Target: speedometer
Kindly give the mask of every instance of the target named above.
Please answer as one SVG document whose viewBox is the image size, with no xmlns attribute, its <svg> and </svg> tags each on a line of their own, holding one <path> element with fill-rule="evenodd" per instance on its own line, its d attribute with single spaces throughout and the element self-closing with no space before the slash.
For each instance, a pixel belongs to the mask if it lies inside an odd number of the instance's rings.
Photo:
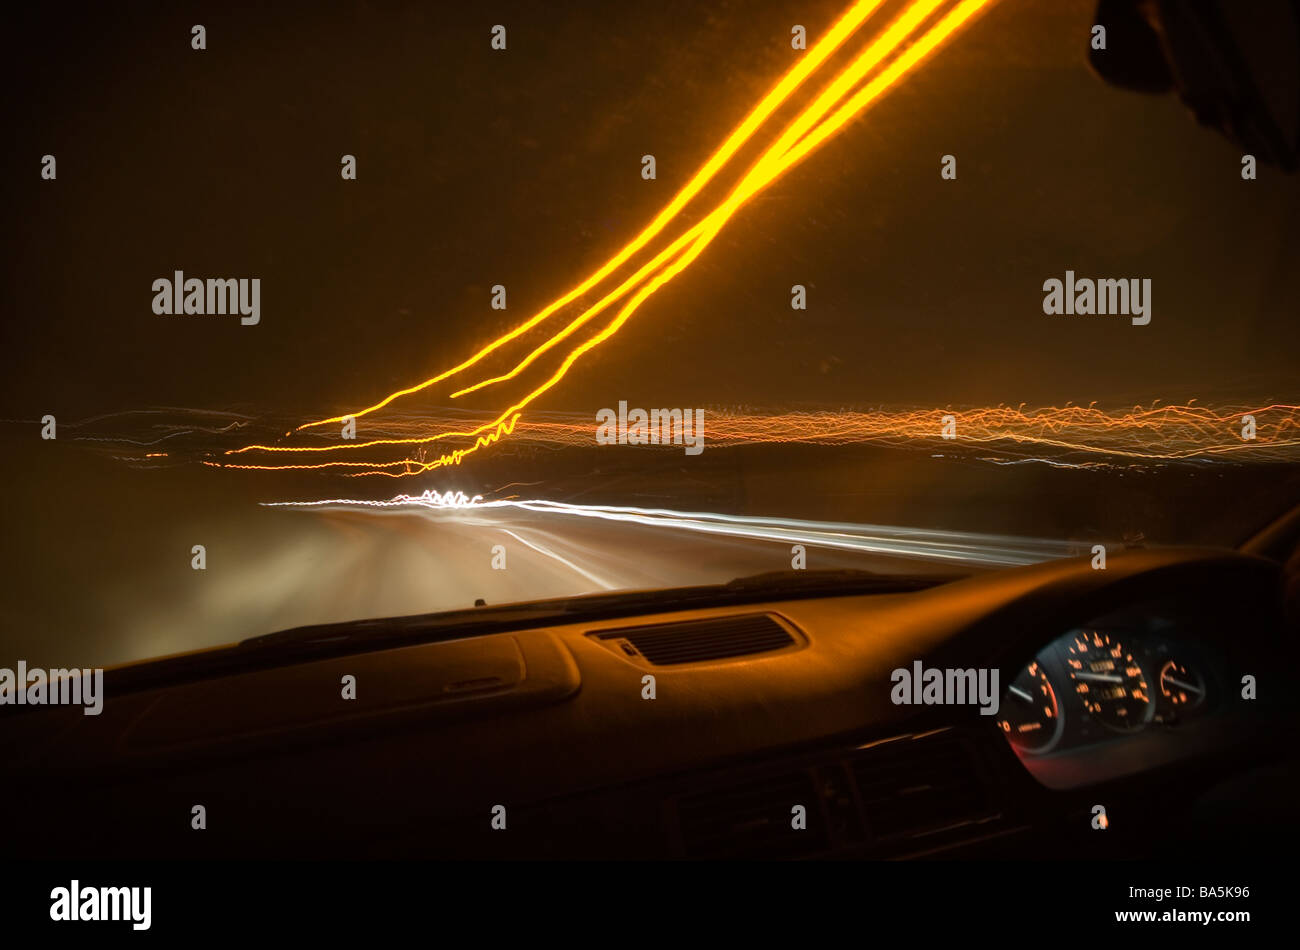
<svg viewBox="0 0 1300 950">
<path fill-rule="evenodd" d="M 1072 637 L 1067 652 L 1067 668 L 1076 693 L 1091 716 L 1107 727 L 1120 732 L 1130 732 L 1141 728 L 1153 718 L 1155 707 L 1143 668 L 1138 660 L 1118 641 L 1099 631 L 1081 631 Z"/>
</svg>

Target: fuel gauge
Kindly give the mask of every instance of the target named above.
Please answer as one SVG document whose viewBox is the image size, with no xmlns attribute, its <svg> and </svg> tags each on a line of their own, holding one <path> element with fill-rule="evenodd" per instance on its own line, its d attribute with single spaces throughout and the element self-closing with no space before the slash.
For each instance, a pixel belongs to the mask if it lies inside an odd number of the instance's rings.
<svg viewBox="0 0 1300 950">
<path fill-rule="evenodd" d="M 1003 704 L 1005 715 L 999 724 L 1009 742 L 1017 749 L 1026 753 L 1041 754 L 1053 748 L 1061 738 L 1063 723 L 1056 694 L 1040 662 L 1035 661 L 1023 670 L 1008 688 Z"/>
<path fill-rule="evenodd" d="M 1200 704 L 1205 698 L 1205 684 L 1203 679 L 1195 670 L 1176 660 L 1171 659 L 1162 666 L 1159 675 L 1159 685 L 1162 696 L 1171 706 L 1189 710 Z"/>
</svg>

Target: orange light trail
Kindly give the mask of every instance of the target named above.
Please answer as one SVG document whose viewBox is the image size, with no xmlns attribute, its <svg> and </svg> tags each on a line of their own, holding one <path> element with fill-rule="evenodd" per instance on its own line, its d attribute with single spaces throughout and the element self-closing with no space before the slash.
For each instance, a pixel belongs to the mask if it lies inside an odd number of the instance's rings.
<svg viewBox="0 0 1300 950">
<path fill-rule="evenodd" d="M 443 454 L 432 462 L 410 459 L 382 463 L 368 462 L 333 462 L 321 464 L 295 464 L 267 465 L 220 463 L 204 460 L 205 465 L 216 467 L 251 470 L 270 470 L 313 469 L 325 467 L 354 467 L 367 469 L 363 472 L 349 473 L 351 478 L 363 475 L 383 475 L 398 477 L 425 472 L 447 465 L 459 465 L 466 456 L 479 449 L 490 445 L 513 432 L 520 418 L 519 414 L 515 412 L 508 421 L 499 422 L 493 431 L 477 437 L 472 446 Z M 403 468 L 401 472 L 383 471 L 389 468 Z M 483 426 L 474 431 L 482 431 Z"/>
<path fill-rule="evenodd" d="M 615 334 L 646 299 L 691 264 L 744 204 L 818 147 L 896 83 L 932 51 L 993 0 L 963 0 L 911 44 L 881 72 L 825 119 L 826 113 L 903 44 L 946 0 L 915 0 L 792 121 L 719 206 L 601 300 L 531 352 L 508 373 L 467 386 L 452 395 L 458 396 L 513 378 L 611 304 L 641 286 L 607 326 L 571 350 L 551 377 L 490 421 L 469 432 L 446 431 L 424 436 L 318 446 L 249 445 L 226 454 L 254 451 L 283 453 L 353 451 L 379 445 L 419 445 L 454 437 L 477 438 L 472 447 L 446 454 L 428 463 L 412 459 L 375 466 L 371 470 L 402 467 L 400 475 L 417 474 L 445 464 L 459 464 L 470 452 L 496 441 L 511 430 L 519 412 L 561 380 L 579 358 Z M 789 95 L 862 23 L 878 3 L 865 2 L 855 5 L 820 44 L 773 89 L 689 183 L 645 230 L 583 283 L 458 366 L 420 384 L 394 393 L 372 407 L 307 424 L 299 429 L 363 416 L 459 372 L 531 329 L 602 281 L 662 230 Z M 323 468 L 367 464 L 330 461 L 315 464 L 228 466 L 244 468 Z M 486 442 L 480 437 L 485 431 L 494 436 Z M 509 419 L 511 429 L 501 430 Z"/>
<path fill-rule="evenodd" d="M 689 247 L 676 262 L 649 283 L 604 330 L 573 352 L 555 376 L 514 408 L 522 408 L 561 379 L 577 358 L 617 332 L 645 298 L 686 268 L 708 245 L 725 224 L 752 196 L 811 152 L 880 95 L 987 1 L 971 0 L 957 8 L 827 120 L 810 132 L 808 127 L 905 37 L 939 5 L 942 0 L 923 0 L 904 14 L 784 132 L 778 141 L 763 155 L 724 203 L 609 296 L 534 351 L 511 371 L 454 393 L 452 398 L 514 377 L 543 352 L 568 336 L 593 315 L 689 242 Z"/>
<path fill-rule="evenodd" d="M 745 202 L 847 122 L 851 115 L 845 114 L 837 120 L 827 120 L 819 128 L 826 129 L 820 138 L 804 137 L 818 120 L 874 67 L 878 65 L 921 22 L 944 0 L 922 0 L 902 15 L 818 96 L 816 100 L 787 127 L 775 143 L 767 149 L 725 201 L 708 216 L 643 267 L 607 296 L 537 348 L 507 373 L 469 386 L 451 394 L 454 399 L 487 386 L 513 378 L 543 353 L 569 336 L 596 314 L 641 282 L 679 251 L 689 246 L 690 261 L 696 257 Z M 802 139 L 808 143 L 796 155 L 791 148 Z M 887 84 L 877 86 L 872 99 L 886 88 Z M 630 311 L 615 322 L 620 328 Z M 861 102 L 858 111 L 871 100 Z"/>
<path fill-rule="evenodd" d="M 1090 467 L 1217 459 L 1260 462 L 1300 460 L 1300 405 L 1233 406 L 1157 405 L 1104 409 L 1091 405 L 892 408 L 761 413 L 745 413 L 719 409 L 705 410 L 707 445 L 714 447 L 761 444 L 846 446 L 865 445 L 965 453 L 977 448 L 997 463 L 1035 461 L 1062 467 Z M 595 448 L 595 423 L 592 415 L 550 411 L 526 420 L 516 413 L 511 424 L 480 437 L 466 452 L 486 447 L 509 433 L 519 446 L 557 448 Z M 459 463 L 455 451 L 428 462 L 416 459 L 387 462 L 351 461 L 332 463 L 350 469 L 349 476 L 380 474 L 395 477 Z M 466 427 L 466 420 L 411 413 L 391 414 L 376 424 L 384 434 L 398 440 L 436 425 Z M 940 426 L 945 415 L 954 416 L 956 439 L 942 439 Z M 237 465 L 224 467 L 263 469 L 320 467 L 315 465 Z M 1245 416 L 1255 419 L 1255 439 L 1241 438 Z M 666 451 L 680 451 L 680 446 L 664 447 Z"/>
<path fill-rule="evenodd" d="M 361 410 L 304 424 L 299 429 L 340 422 L 349 417 L 360 418 L 386 406 L 400 397 L 418 392 L 470 367 L 500 347 L 545 321 L 550 315 L 587 293 L 661 232 L 668 224 L 709 182 L 762 125 L 804 82 L 833 53 L 846 41 L 884 0 L 859 0 L 764 98 L 650 224 L 612 258 L 580 283 L 549 304 L 527 321 L 488 344 L 462 363 L 416 385 L 393 393 L 374 405 Z"/>
</svg>

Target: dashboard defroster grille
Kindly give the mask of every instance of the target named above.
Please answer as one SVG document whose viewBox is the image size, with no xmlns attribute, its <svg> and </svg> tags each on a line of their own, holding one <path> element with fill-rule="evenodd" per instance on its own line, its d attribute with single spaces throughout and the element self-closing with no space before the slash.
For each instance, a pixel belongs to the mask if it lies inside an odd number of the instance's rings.
<svg viewBox="0 0 1300 950">
<path fill-rule="evenodd" d="M 769 614 L 758 613 L 598 631 L 596 635 L 602 641 L 617 640 L 629 642 L 649 663 L 661 666 L 691 663 L 750 655 L 783 649 L 797 642 L 790 632 Z"/>
</svg>

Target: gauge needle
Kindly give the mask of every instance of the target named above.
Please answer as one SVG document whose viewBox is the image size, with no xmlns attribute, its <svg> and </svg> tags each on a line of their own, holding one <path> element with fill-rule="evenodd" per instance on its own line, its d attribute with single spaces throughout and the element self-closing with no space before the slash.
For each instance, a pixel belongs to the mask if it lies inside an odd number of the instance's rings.
<svg viewBox="0 0 1300 950">
<path fill-rule="evenodd" d="M 1180 688 L 1198 694 L 1202 694 L 1203 690 L 1193 685 L 1181 681 L 1172 677 L 1166 676 L 1164 681 Z"/>
<path fill-rule="evenodd" d="M 1120 683 L 1124 682 L 1123 678 L 1116 675 L 1078 672 L 1074 674 L 1075 678 L 1107 682 Z"/>
<path fill-rule="evenodd" d="M 1027 702 L 1033 703 L 1034 699 L 1033 696 L 1013 685 L 1009 689 L 1010 692 Z"/>
</svg>

